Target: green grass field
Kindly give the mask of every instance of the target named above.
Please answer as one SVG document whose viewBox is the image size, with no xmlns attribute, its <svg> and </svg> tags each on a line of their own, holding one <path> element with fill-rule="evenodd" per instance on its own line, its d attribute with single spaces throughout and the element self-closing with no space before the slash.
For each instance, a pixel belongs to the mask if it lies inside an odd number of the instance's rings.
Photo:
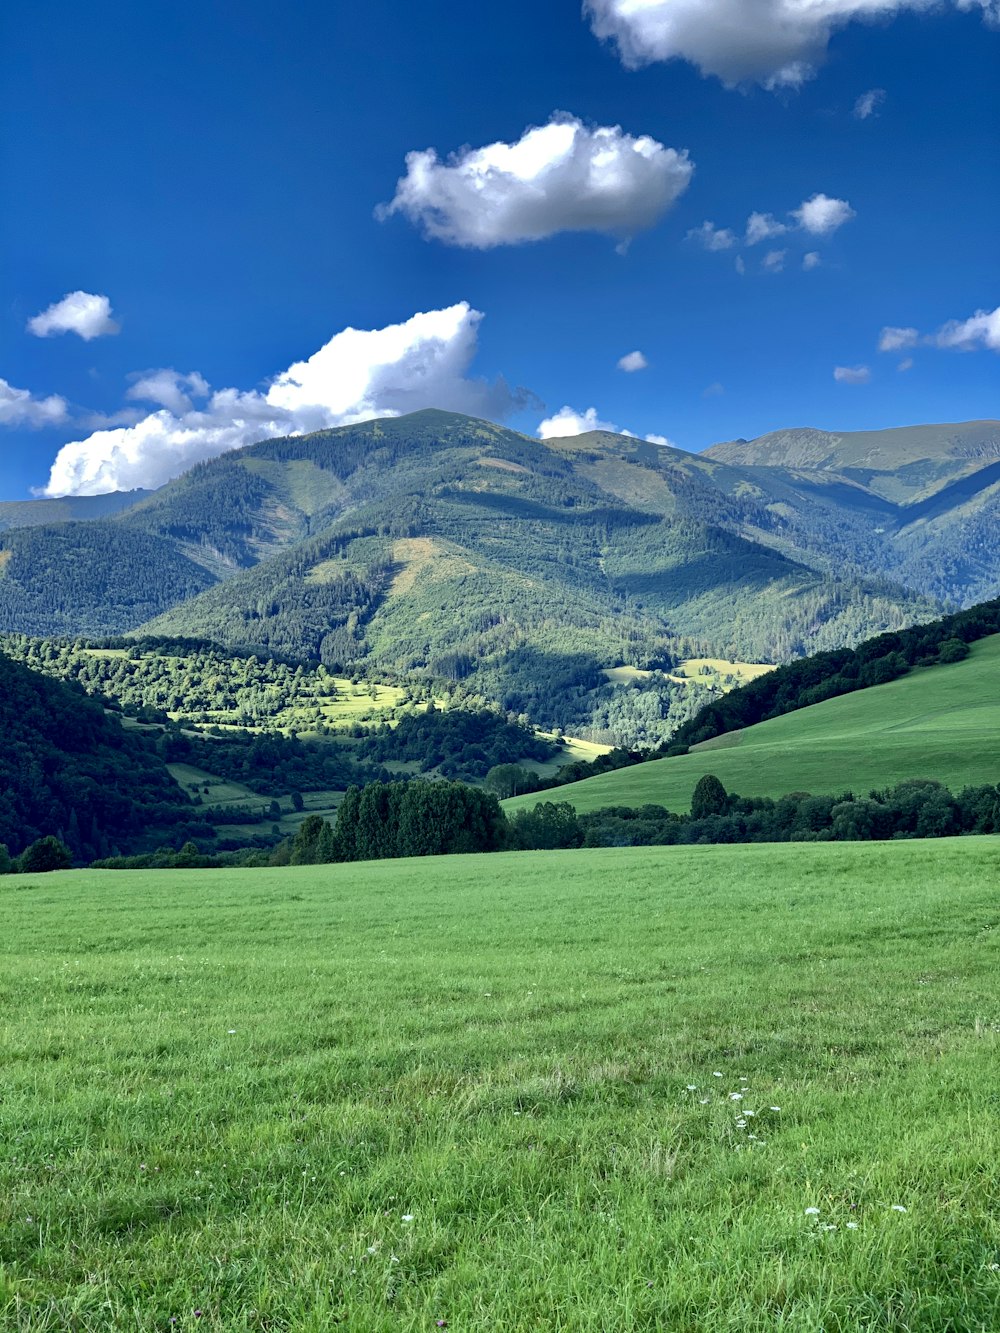
<svg viewBox="0 0 1000 1333">
<path fill-rule="evenodd" d="M 934 778 L 956 791 L 967 785 L 1000 782 L 1000 635 L 973 644 L 970 658 L 958 664 L 918 670 L 894 682 L 825 702 L 708 742 L 685 755 L 598 776 L 545 793 L 514 798 L 504 804 L 509 811 L 532 806 L 540 800 L 569 801 L 580 813 L 610 806 L 659 804 L 678 812 L 688 811 L 694 786 L 706 772 L 717 775 L 728 790 L 744 796 L 779 796 L 798 790 L 822 795 L 847 790 L 860 794 L 910 778 Z"/>
<path fill-rule="evenodd" d="M 215 1329 L 223 1333 L 455 1330 L 688 1333 L 986 1333 L 1000 1327 L 998 884 L 1000 839 L 915 843 L 640 849 L 507 855 L 247 872 L 74 873 L 0 879 L 0 1330 L 21 1333 Z"/>
</svg>

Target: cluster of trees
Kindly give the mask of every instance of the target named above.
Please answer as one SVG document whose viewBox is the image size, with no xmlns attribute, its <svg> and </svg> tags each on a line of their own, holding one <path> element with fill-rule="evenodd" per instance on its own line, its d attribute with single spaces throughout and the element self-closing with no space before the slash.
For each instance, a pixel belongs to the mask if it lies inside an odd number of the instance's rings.
<svg viewBox="0 0 1000 1333">
<path fill-rule="evenodd" d="M 969 644 L 1000 631 L 1000 598 L 925 625 L 880 635 L 855 647 L 821 653 L 782 667 L 709 704 L 677 732 L 667 752 L 680 752 L 692 745 L 840 695 L 891 681 L 917 666 L 933 666 L 960 661 L 969 651 Z"/>
<path fill-rule="evenodd" d="M 175 725 L 168 725 L 155 742 L 157 752 L 166 762 L 188 764 L 247 787 L 257 794 L 275 798 L 295 792 L 345 789 L 352 785 L 378 780 L 389 780 L 389 774 L 380 765 L 356 761 L 348 748 L 319 741 L 304 741 L 278 734 L 257 734 L 240 731 L 222 731 L 200 735 L 191 733 Z"/>
<path fill-rule="evenodd" d="M 196 725 L 224 725 L 272 730 L 325 731 L 331 706 L 344 688 L 323 665 L 227 649 L 208 642 L 151 638 L 55 641 L 34 639 L 23 635 L 7 635 L 0 640 L 0 646 L 10 656 L 47 675 L 78 682 L 91 694 L 100 695 L 145 720 L 165 720 L 167 713 Z"/>
<path fill-rule="evenodd" d="M 677 814 L 657 805 L 608 808 L 580 815 L 567 803 L 545 803 L 517 813 L 511 820 L 512 845 L 524 848 L 658 846 L 662 845 L 808 841 L 862 841 L 1000 833 L 1000 786 L 969 787 L 954 795 L 934 779 L 914 779 L 860 798 L 850 792 L 834 795 L 790 794 L 781 798 L 743 798 L 726 792 L 718 778 L 708 775 L 698 782 L 689 814 Z"/>
<path fill-rule="evenodd" d="M 52 836 L 69 847 L 75 860 L 84 861 L 141 843 L 151 832 L 167 830 L 190 836 L 187 826 L 196 813 L 144 736 L 124 730 L 119 722 L 76 687 L 40 676 L 0 654 L 0 797 L 0 840 L 16 856 L 35 841 Z"/>
<path fill-rule="evenodd" d="M 423 773 L 437 768 L 444 777 L 464 781 L 481 781 L 495 766 L 529 760 L 546 763 L 558 753 L 555 745 L 537 736 L 530 727 L 491 710 L 438 709 L 431 702 L 424 710 L 403 715 L 395 726 L 385 724 L 366 734 L 356 752 L 359 756 L 378 763 L 399 762 L 418 762 Z"/>
<path fill-rule="evenodd" d="M 294 837 L 273 855 L 270 863 L 311 864 L 495 851 L 506 846 L 507 823 L 496 797 L 480 789 L 449 781 L 368 784 L 363 788 L 351 787 L 339 808 L 335 826 L 315 815 L 308 816 Z"/>
<path fill-rule="evenodd" d="M 1000 786 L 969 787 L 955 795 L 933 779 L 915 779 L 859 797 L 850 792 L 833 795 L 790 794 L 780 798 L 743 798 L 727 792 L 718 778 L 708 774 L 697 783 L 689 814 L 674 813 L 661 806 L 613 807 L 579 815 L 569 802 L 542 802 L 507 819 L 493 794 L 452 781 L 379 782 L 349 789 L 333 825 L 318 815 L 308 815 L 295 835 L 271 849 L 245 849 L 231 856 L 206 853 L 192 842 L 173 853 L 169 848 L 141 856 L 109 858 L 94 864 L 103 868 L 209 868 L 224 865 L 306 865 L 493 851 L 809 841 L 865 841 L 1000 833 Z M 36 869 L 62 867 L 38 863 Z"/>
</svg>

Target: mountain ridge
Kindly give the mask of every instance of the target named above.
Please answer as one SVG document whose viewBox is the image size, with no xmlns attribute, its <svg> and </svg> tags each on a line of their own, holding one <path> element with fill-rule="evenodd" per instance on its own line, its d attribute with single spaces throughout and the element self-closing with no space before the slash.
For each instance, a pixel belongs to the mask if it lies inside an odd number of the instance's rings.
<svg viewBox="0 0 1000 1333">
<path fill-rule="evenodd" d="M 599 697 L 604 669 L 627 665 L 661 670 L 682 655 L 779 662 L 932 617 L 946 603 L 981 601 L 1000 584 L 1000 556 L 991 537 L 1000 482 L 992 482 L 993 460 L 930 459 L 949 475 L 919 507 L 904 506 L 849 468 L 737 465 L 728 459 L 747 446 L 717 446 L 702 456 L 607 432 L 541 441 L 475 418 L 429 409 L 406 416 L 262 442 L 211 460 L 108 518 L 0 532 L 0 631 L 46 634 L 147 632 L 313 659 L 346 670 L 473 681 L 484 699 L 556 726 L 577 718 Z M 988 427 L 928 427 L 901 452 L 953 448 L 956 430 L 967 447 L 990 448 Z M 910 475 L 896 487 L 917 495 L 919 478 Z"/>
</svg>

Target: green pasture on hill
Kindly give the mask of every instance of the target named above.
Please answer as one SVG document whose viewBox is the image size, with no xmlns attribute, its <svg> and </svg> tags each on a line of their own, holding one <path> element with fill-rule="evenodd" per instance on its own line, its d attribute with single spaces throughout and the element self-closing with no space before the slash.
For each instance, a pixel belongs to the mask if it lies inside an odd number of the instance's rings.
<svg viewBox="0 0 1000 1333">
<path fill-rule="evenodd" d="M 911 778 L 934 778 L 957 792 L 964 786 L 1000 782 L 1000 635 L 973 644 L 971 656 L 961 663 L 915 670 L 900 680 L 830 700 L 710 741 L 683 755 L 601 775 L 543 793 L 514 798 L 504 803 L 509 811 L 532 806 L 541 800 L 568 801 L 581 813 L 605 807 L 658 804 L 678 812 L 688 811 L 694 786 L 706 772 L 717 775 L 727 790 L 745 796 L 780 796 L 797 790 L 826 795 L 848 790 L 860 795 Z"/>
<path fill-rule="evenodd" d="M 1000 1167 L 996 1153 L 1000 840 L 554 852 L 242 872 L 73 873 L 0 879 L 0 1328 L 18 1333 L 218 1329 L 219 1333 L 381 1333 L 428 1330 L 702 1333 L 985 1333 L 1000 1326 Z"/>
</svg>

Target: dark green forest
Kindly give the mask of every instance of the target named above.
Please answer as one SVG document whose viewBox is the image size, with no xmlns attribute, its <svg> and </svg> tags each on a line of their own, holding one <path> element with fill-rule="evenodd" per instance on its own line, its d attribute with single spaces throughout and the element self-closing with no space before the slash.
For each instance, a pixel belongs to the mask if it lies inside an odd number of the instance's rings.
<svg viewBox="0 0 1000 1333">
<path fill-rule="evenodd" d="M 151 834 L 184 836 L 194 811 L 158 756 L 141 736 L 130 733 L 78 688 L 38 676 L 0 653 L 0 841 L 16 856 L 29 844 L 47 836 L 58 837 L 80 862 L 138 846 Z"/>
</svg>

